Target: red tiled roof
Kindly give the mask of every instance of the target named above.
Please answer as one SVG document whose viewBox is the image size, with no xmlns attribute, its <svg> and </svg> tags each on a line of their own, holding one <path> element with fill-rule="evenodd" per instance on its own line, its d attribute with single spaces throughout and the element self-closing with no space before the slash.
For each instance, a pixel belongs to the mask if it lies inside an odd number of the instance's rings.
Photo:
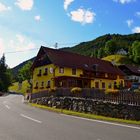
<svg viewBox="0 0 140 140">
<path fill-rule="evenodd" d="M 52 49 L 45 47 L 42 46 L 41 49 L 43 49 L 43 50 L 53 64 L 58 65 L 56 66 L 67 67 L 78 68 L 86 70 L 93 71 L 93 66 L 97 65 L 97 71 L 107 73 L 109 73 L 123 75 L 125 74 L 119 69 L 111 64 L 110 62 L 103 60 L 95 58 L 93 58 L 86 56 L 81 55 L 73 53 L 60 50 Z"/>
</svg>

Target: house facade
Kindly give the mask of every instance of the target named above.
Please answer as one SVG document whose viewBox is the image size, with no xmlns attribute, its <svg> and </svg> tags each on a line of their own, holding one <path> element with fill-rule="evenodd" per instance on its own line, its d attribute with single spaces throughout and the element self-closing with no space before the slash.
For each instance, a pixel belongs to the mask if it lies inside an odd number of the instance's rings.
<svg viewBox="0 0 140 140">
<path fill-rule="evenodd" d="M 87 88 L 110 89 L 114 89 L 119 85 L 125 86 L 124 85 L 124 75 L 122 71 L 116 67 L 114 66 L 109 62 L 95 58 L 91 58 L 89 57 L 60 50 L 52 49 L 44 47 L 41 47 L 34 62 L 32 66 L 33 78 L 33 87 L 32 92 L 34 93 L 38 92 L 43 91 L 57 87 L 57 88 L 61 87 L 68 88 L 76 87 Z"/>
<path fill-rule="evenodd" d="M 128 54 L 127 51 L 126 52 L 123 48 L 119 50 L 116 52 L 116 54 L 121 55 L 127 55 Z"/>
<path fill-rule="evenodd" d="M 132 83 L 137 82 L 135 83 L 140 83 L 140 67 L 132 65 L 120 65 L 119 68 L 124 72 L 125 76 L 125 83 L 127 87 L 131 87 Z"/>
</svg>

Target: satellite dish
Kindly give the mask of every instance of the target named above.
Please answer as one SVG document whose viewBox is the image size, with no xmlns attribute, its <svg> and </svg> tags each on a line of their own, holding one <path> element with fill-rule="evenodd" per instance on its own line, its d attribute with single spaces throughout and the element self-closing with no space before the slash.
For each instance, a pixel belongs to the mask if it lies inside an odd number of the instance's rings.
<svg viewBox="0 0 140 140">
<path fill-rule="evenodd" d="M 50 72 L 52 75 L 53 71 L 53 68 L 51 66 L 50 68 Z"/>
</svg>

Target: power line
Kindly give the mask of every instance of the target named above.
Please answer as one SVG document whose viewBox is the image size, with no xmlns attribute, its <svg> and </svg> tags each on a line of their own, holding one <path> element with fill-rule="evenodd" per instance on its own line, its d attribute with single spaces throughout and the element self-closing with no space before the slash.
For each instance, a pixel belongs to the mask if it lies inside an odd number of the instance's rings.
<svg viewBox="0 0 140 140">
<path fill-rule="evenodd" d="M 33 49 L 29 49 L 18 51 L 14 51 L 4 52 L 4 54 L 9 54 L 16 53 L 20 53 L 24 52 L 33 51 L 38 49 L 40 48 L 35 48 Z M 57 43 L 57 49 L 61 44 L 61 46 L 66 45 L 70 45 L 79 44 L 77 43 Z M 55 45 L 51 45 L 49 46 L 54 47 L 55 46 L 56 48 L 56 42 Z"/>
<path fill-rule="evenodd" d="M 17 53 L 22 52 L 33 51 L 38 49 L 40 48 L 35 48 L 33 49 L 27 49 L 29 50 L 25 49 L 27 50 L 15 51 L 5 52 L 4 54 Z"/>
</svg>

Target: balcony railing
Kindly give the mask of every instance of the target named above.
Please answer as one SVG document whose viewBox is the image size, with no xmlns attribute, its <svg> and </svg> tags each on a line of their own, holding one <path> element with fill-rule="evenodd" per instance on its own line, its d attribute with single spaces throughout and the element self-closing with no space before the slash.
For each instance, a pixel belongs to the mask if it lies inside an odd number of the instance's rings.
<svg viewBox="0 0 140 140">
<path fill-rule="evenodd" d="M 83 73 L 85 74 L 81 74 L 80 77 L 91 78 L 99 78 L 106 79 L 110 79 L 114 80 L 117 79 L 117 75 L 110 75 L 106 76 L 105 73 Z"/>
</svg>

